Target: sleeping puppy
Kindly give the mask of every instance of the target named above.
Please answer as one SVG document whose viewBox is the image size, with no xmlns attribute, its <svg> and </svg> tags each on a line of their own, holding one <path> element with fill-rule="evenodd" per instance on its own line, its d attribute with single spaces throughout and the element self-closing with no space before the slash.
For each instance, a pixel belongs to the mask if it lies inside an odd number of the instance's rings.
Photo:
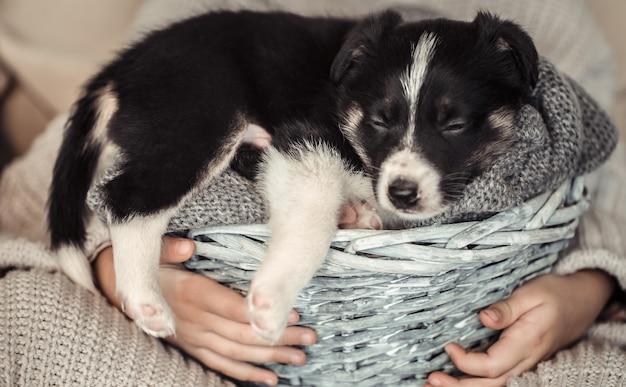
<svg viewBox="0 0 626 387">
<path fill-rule="evenodd" d="M 536 51 L 530 37 L 517 25 L 480 12 L 471 23 L 441 19 L 407 23 L 390 11 L 359 21 L 303 17 L 282 13 L 225 12 L 200 15 L 155 32 L 123 52 L 89 81 L 82 97 L 75 105 L 55 167 L 49 202 L 49 224 L 52 248 L 59 253 L 63 269 L 77 282 L 93 288 L 82 249 L 89 223 L 97 221 L 84 202 L 89 188 L 107 170 L 115 167 L 116 175 L 102 187 L 113 249 L 118 292 L 127 311 L 144 331 L 159 338 L 175 333 L 172 313 L 160 293 L 158 277 L 160 242 L 170 219 L 180 206 L 230 165 L 244 176 L 258 178 L 269 207 L 269 225 L 272 235 L 265 259 L 247 292 L 251 322 L 259 336 L 273 343 L 279 339 L 296 296 L 324 260 L 343 205 L 352 206 L 359 216 L 355 226 L 396 228 L 408 221 L 427 219 L 440 213 L 461 196 L 464 187 L 503 153 L 514 136 L 514 119 L 517 111 L 529 98 L 538 76 Z"/>
</svg>

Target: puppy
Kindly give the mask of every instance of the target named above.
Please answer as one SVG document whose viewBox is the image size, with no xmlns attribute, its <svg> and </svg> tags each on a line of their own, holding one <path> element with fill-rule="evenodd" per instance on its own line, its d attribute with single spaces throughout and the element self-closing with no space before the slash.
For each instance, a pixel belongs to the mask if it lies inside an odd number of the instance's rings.
<svg viewBox="0 0 626 387">
<path fill-rule="evenodd" d="M 514 136 L 514 115 L 527 102 L 538 77 L 536 50 L 529 36 L 517 25 L 482 12 L 471 23 L 441 19 L 404 23 L 398 14 L 389 11 L 358 21 L 324 18 L 306 18 L 284 13 L 227 12 L 203 14 L 155 32 L 126 50 L 91 79 L 74 108 L 55 167 L 49 202 L 50 243 L 61 259 L 62 267 L 76 282 L 91 286 L 82 249 L 89 223 L 97 221 L 85 205 L 87 190 L 116 161 L 117 174 L 103 186 L 106 218 L 112 240 L 118 292 L 127 311 L 144 331 L 159 338 L 175 333 L 173 317 L 157 286 L 160 240 L 172 215 L 197 190 L 202 189 L 230 165 L 245 176 L 258 178 L 269 206 L 271 236 L 265 260 L 252 281 L 248 294 L 250 320 L 259 336 L 273 343 L 279 339 L 296 296 L 314 274 L 327 253 L 343 205 L 347 203 L 359 213 L 357 226 L 395 228 L 407 221 L 427 219 L 440 213 L 461 196 L 464 187 L 503 153 Z"/>
</svg>

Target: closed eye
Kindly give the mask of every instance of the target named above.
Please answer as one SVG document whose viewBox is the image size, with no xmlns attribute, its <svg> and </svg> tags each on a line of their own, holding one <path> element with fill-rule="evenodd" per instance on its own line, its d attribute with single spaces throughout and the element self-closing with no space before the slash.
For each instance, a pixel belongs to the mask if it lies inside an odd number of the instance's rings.
<svg viewBox="0 0 626 387">
<path fill-rule="evenodd" d="M 370 118 L 370 121 L 371 125 L 375 127 L 376 129 L 385 130 L 389 128 L 387 121 L 384 117 L 376 115 L 375 115 Z"/>
<path fill-rule="evenodd" d="M 458 132 L 462 131 L 466 128 L 467 124 L 466 120 L 460 119 L 453 119 L 448 121 L 442 126 L 441 130 L 444 132 Z"/>
</svg>

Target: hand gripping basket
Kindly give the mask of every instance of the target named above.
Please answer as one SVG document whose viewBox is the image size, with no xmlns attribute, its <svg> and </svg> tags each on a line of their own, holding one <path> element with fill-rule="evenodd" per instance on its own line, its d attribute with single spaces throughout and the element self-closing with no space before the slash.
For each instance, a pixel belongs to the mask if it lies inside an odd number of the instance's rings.
<svg viewBox="0 0 626 387">
<path fill-rule="evenodd" d="M 575 232 L 579 217 L 589 206 L 581 177 L 565 183 L 555 191 L 543 194 L 518 207 L 497 214 L 485 220 L 391 231 L 341 230 L 337 232 L 325 262 L 311 282 L 299 296 L 295 306 L 301 316 L 300 324 L 315 329 L 319 342 L 304 349 L 308 356 L 306 365 L 300 367 L 276 364 L 264 365 L 278 373 L 282 385 L 333 386 L 379 386 L 420 385 L 433 370 L 456 371 L 442 348 L 449 342 L 457 342 L 467 348 L 482 350 L 497 338 L 498 333 L 484 328 L 478 318 L 478 312 L 494 302 L 506 298 L 517 286 L 531 278 L 548 271 Z M 196 255 L 186 266 L 244 293 L 265 252 L 270 231 L 261 225 L 211 227 L 190 232 L 196 243 Z"/>
</svg>

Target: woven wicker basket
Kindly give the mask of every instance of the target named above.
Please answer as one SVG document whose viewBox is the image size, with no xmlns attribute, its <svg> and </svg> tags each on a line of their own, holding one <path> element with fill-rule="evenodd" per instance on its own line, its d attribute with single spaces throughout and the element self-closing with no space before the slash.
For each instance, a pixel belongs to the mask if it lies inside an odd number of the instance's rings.
<svg viewBox="0 0 626 387">
<path fill-rule="evenodd" d="M 508 297 L 515 287 L 535 276 L 548 271 L 575 232 L 579 217 L 589 206 L 581 177 L 564 184 L 555 191 L 538 196 L 523 205 L 495 215 L 487 220 L 393 231 L 338 230 L 325 262 L 311 282 L 300 295 L 295 306 L 301 316 L 301 324 L 316 329 L 318 343 L 305 349 L 308 363 L 301 367 L 272 364 L 264 365 L 278 373 L 282 385 L 339 386 L 343 385 L 378 386 L 421 385 L 429 373 L 435 370 L 456 371 L 442 348 L 449 342 L 457 342 L 468 348 L 482 349 L 496 339 L 498 333 L 484 328 L 478 318 L 478 312 L 490 304 Z M 197 255 L 186 264 L 190 268 L 244 293 L 265 252 L 269 231 L 261 225 L 215 227 L 192 231 L 190 236 L 196 241 Z"/>
</svg>

